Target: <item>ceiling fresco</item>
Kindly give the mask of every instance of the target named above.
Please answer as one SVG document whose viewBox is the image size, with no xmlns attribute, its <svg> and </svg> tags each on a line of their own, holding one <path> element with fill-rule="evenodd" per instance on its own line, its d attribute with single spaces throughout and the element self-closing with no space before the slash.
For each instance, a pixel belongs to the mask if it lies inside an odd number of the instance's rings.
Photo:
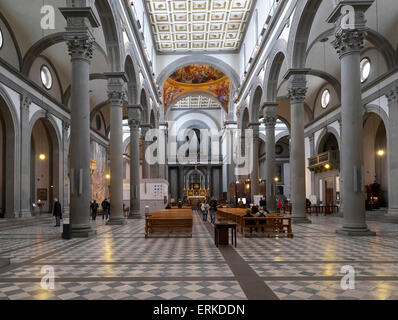
<svg viewBox="0 0 398 320">
<path fill-rule="evenodd" d="M 206 65 L 192 65 L 179 69 L 171 75 L 165 83 L 163 89 L 163 97 L 165 109 L 166 111 L 169 106 L 173 104 L 175 100 L 184 94 L 185 95 L 191 93 L 195 96 L 202 92 L 209 94 L 215 98 L 222 106 L 227 111 L 230 98 L 231 87 L 231 83 L 230 79 L 217 69 Z"/>
<path fill-rule="evenodd" d="M 226 75 L 219 70 L 211 66 L 207 65 L 201 65 L 196 64 L 183 67 L 175 71 L 170 77 L 173 81 L 189 84 L 202 84 L 211 81 L 215 81 L 220 79 Z"/>
</svg>

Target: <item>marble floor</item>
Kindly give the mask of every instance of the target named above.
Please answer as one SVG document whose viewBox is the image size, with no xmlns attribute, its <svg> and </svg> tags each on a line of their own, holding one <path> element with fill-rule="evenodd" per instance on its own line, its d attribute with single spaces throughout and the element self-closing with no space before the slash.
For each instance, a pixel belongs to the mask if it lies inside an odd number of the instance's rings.
<svg viewBox="0 0 398 320">
<path fill-rule="evenodd" d="M 11 258 L 11 265 L 0 268 L 0 299 L 6 300 L 35 299 L 66 300 L 140 300 L 144 299 L 167 300 L 199 299 L 204 300 L 287 299 L 333 300 L 382 299 L 398 299 L 398 224 L 382 222 L 374 219 L 368 223 L 369 227 L 378 233 L 376 237 L 346 237 L 336 234 L 335 230 L 341 223 L 341 217 L 311 217 L 312 225 L 293 225 L 294 238 L 242 238 L 238 233 L 238 247 L 215 247 L 212 237 L 212 226 L 202 221 L 195 212 L 193 238 L 144 238 L 144 220 L 132 220 L 125 226 L 106 226 L 101 219 L 92 223 L 98 235 L 87 239 L 62 240 L 60 228 L 54 228 L 52 218 L 39 217 L 17 223 L 1 220 L 0 225 L 0 258 Z M 344 275 L 341 271 L 342 266 L 351 266 L 355 272 L 355 288 L 344 290 L 340 285 Z M 42 288 L 41 281 L 49 267 L 54 269 L 55 287 L 48 290 Z"/>
</svg>

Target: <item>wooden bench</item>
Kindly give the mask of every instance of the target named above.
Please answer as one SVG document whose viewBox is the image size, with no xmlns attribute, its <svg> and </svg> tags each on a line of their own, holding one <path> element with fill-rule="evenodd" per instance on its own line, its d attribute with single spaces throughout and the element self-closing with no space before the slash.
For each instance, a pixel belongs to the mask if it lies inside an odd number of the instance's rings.
<svg viewBox="0 0 398 320">
<path fill-rule="evenodd" d="M 218 208 L 218 216 L 219 220 L 223 221 L 223 220 L 238 223 L 238 229 L 243 235 L 245 238 L 248 235 L 253 235 L 255 230 L 259 231 L 261 232 L 255 232 L 255 234 L 262 234 L 268 236 L 278 236 L 283 235 L 293 239 L 292 224 L 292 220 L 291 216 L 285 216 L 280 214 L 276 214 L 272 213 L 267 215 L 267 217 L 245 217 L 247 209 L 237 208 Z"/>
<path fill-rule="evenodd" d="M 179 236 L 192 237 L 192 233 L 193 221 L 192 212 L 187 209 L 182 209 L 178 210 L 164 210 L 146 215 L 145 220 L 145 238 L 154 235 L 155 231 L 159 233 L 160 236 L 165 236 L 169 237 L 174 236 Z"/>
</svg>

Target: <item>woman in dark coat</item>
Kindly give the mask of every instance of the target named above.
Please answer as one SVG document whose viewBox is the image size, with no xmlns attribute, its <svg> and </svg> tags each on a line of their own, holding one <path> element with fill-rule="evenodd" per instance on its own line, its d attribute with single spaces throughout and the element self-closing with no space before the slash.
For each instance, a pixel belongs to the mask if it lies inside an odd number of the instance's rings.
<svg viewBox="0 0 398 320">
<path fill-rule="evenodd" d="M 60 221 L 62 218 L 62 208 L 60 203 L 57 198 L 54 198 L 53 216 L 56 218 L 56 223 L 55 227 L 59 227 L 60 225 Z"/>
</svg>

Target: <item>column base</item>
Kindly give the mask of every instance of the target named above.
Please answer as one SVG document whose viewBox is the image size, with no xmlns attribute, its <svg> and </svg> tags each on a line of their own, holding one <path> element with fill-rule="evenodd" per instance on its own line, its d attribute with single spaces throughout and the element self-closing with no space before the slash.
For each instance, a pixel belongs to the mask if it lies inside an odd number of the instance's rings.
<svg viewBox="0 0 398 320">
<path fill-rule="evenodd" d="M 397 216 L 398 218 L 398 208 L 389 208 L 387 214 L 389 216 Z"/>
<path fill-rule="evenodd" d="M 143 217 L 140 213 L 136 212 L 131 212 L 128 217 L 128 219 L 143 219 Z"/>
<path fill-rule="evenodd" d="M 376 236 L 376 232 L 374 232 L 366 228 L 356 229 L 343 227 L 340 229 L 336 230 L 336 234 L 347 236 Z"/>
<path fill-rule="evenodd" d="M 10 265 L 10 259 L 8 258 L 0 258 L 0 268 Z"/>
<path fill-rule="evenodd" d="M 27 211 L 22 211 L 19 213 L 19 217 L 22 218 L 32 217 L 33 215 L 33 213 L 29 210 L 25 210 Z"/>
<path fill-rule="evenodd" d="M 292 217 L 292 223 L 297 224 L 310 224 L 313 222 L 307 217 Z"/>
<path fill-rule="evenodd" d="M 72 227 L 72 237 L 77 238 L 86 238 L 90 237 L 94 235 L 96 235 L 97 231 L 90 228 L 84 229 L 73 229 L 73 225 Z"/>
<path fill-rule="evenodd" d="M 126 219 L 124 218 L 117 218 L 113 219 L 110 219 L 107 223 L 106 221 L 106 225 L 111 225 L 109 226 L 116 225 L 126 225 L 127 223 Z"/>
</svg>

